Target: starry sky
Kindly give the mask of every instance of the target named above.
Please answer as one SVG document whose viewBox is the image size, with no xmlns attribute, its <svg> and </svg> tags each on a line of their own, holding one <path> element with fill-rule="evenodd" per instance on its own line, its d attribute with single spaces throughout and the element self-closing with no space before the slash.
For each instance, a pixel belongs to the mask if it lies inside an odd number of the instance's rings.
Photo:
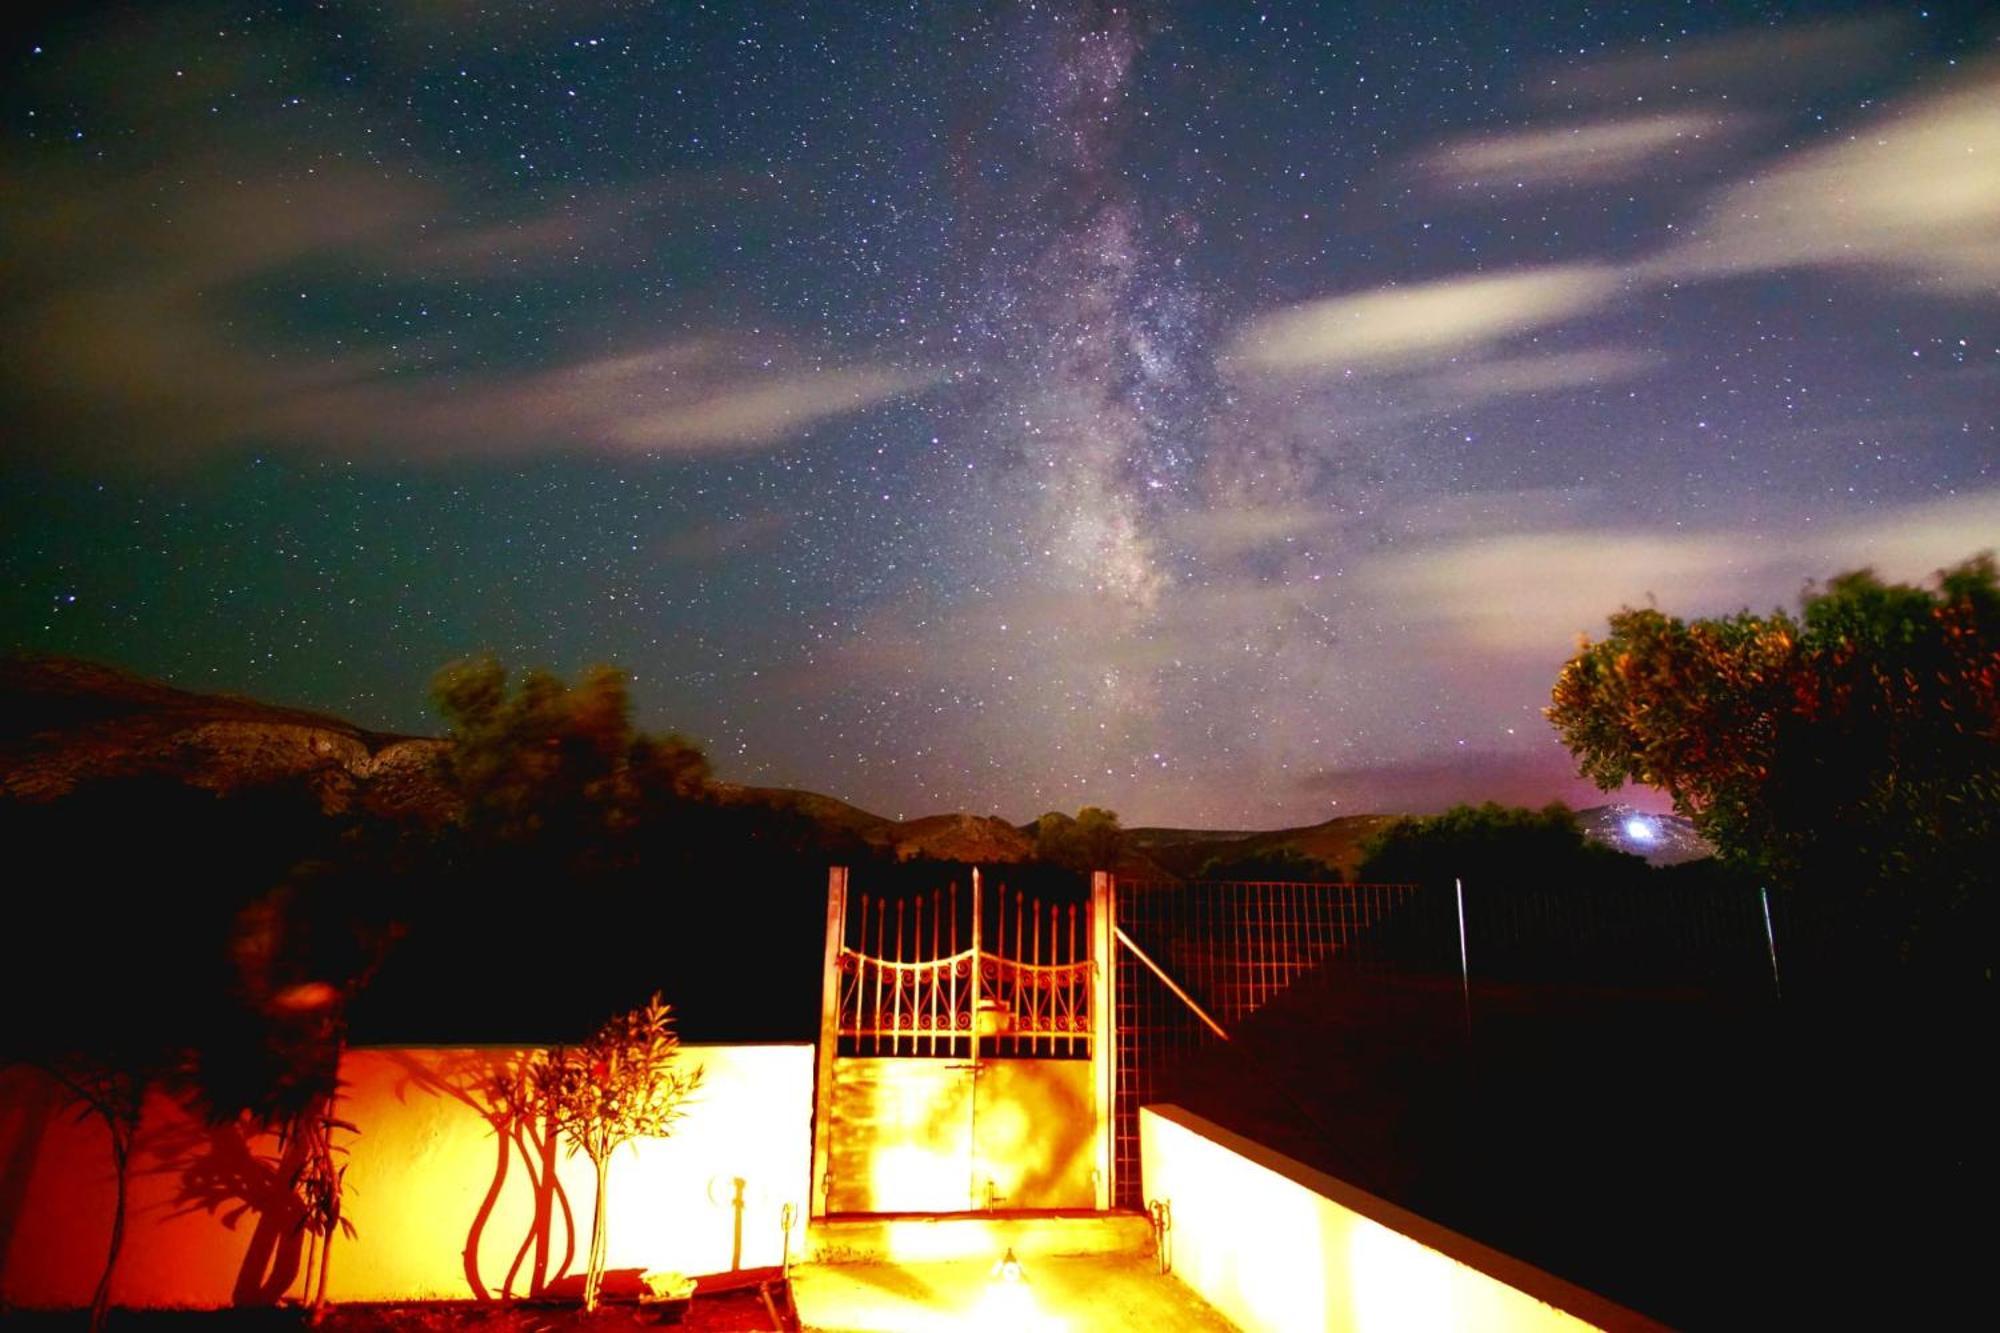
<svg viewBox="0 0 2000 1333">
<path fill-rule="evenodd" d="M 323 709 L 378 729 L 436 731 L 426 685 L 440 664 L 478 651 L 566 672 L 606 660 L 630 672 L 642 724 L 700 739 L 726 779 L 813 788 L 895 816 L 962 808 L 1017 819 L 1094 802 L 1139 822 L 1251 828 L 1472 799 L 1593 801 L 1540 715 L 1559 664 L 1622 603 L 1700 615 L 1791 602 L 1808 579 L 1863 565 L 1913 579 L 2000 541 L 2000 26 L 1976 5 L 1350 3 L 380 3 L 63 6 L 14 25 L 0 87 L 0 631 L 5 647 L 102 659 L 183 685 Z"/>
</svg>

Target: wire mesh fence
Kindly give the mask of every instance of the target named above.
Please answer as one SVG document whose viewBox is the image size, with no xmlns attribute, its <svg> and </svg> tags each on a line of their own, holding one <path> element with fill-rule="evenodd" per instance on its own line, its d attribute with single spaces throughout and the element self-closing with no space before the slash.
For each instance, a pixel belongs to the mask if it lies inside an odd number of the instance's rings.
<svg viewBox="0 0 2000 1333">
<path fill-rule="evenodd" d="M 1122 1208 L 1143 1204 L 1138 1135 L 1138 1107 L 1157 1099 L 1161 1076 L 1176 1060 L 1220 1040 L 1193 1007 L 1196 1005 L 1226 1031 L 1316 968 L 1337 957 L 1360 968 L 1392 965 L 1395 958 L 1437 949 L 1444 936 L 1418 922 L 1432 904 L 1417 886 L 1267 882 L 1120 883 L 1116 893 L 1116 923 L 1122 936 L 1114 996 L 1117 1051 L 1113 1133 L 1115 1201 Z"/>
<path fill-rule="evenodd" d="M 1677 883 L 1481 883 L 1410 885 L 1214 882 L 1118 883 L 1115 910 L 1121 937 L 1115 987 L 1117 1057 L 1113 1130 L 1118 1206 L 1142 1207 L 1137 1108 L 1158 1098 L 1173 1067 L 1222 1040 L 1202 1018 L 1204 1014 L 1228 1032 L 1308 975 L 1340 968 L 1339 994 L 1360 1004 L 1416 977 L 1445 978 L 1464 988 L 1468 1022 L 1481 994 L 1534 990 L 1574 1004 L 1577 989 L 1692 990 L 1748 997 L 1775 997 L 1788 949 L 1816 959 L 1827 951 L 1813 942 L 1827 931 L 1813 911 L 1738 881 L 1717 878 Z"/>
</svg>

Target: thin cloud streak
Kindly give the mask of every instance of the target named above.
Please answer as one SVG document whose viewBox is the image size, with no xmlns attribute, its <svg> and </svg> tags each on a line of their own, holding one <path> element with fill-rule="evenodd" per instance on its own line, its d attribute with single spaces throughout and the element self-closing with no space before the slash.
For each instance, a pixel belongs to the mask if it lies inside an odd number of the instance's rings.
<svg viewBox="0 0 2000 1333">
<path fill-rule="evenodd" d="M 1487 183 L 1529 188 L 1594 185 L 1621 180 L 1658 167 L 1660 159 L 1710 150 L 1726 137 L 1731 121 L 1709 112 L 1685 112 L 1585 122 L 1559 126 L 1536 126 L 1460 139 L 1433 152 L 1424 159 L 1425 174 L 1437 185 L 1456 187 Z"/>
<path fill-rule="evenodd" d="M 1654 601 L 1675 614 L 1712 614 L 1790 601 L 1805 580 L 1867 565 L 1890 579 L 1919 580 L 2000 540 L 2000 490 L 1892 508 L 1784 537 L 1760 538 L 1738 530 L 1699 533 L 1560 528 L 1463 537 L 1414 551 L 1374 558 L 1357 575 L 1380 601 L 1403 608 L 1409 621 L 1453 649 L 1503 656 L 1558 657 L 1578 635 L 1599 633 L 1612 609 Z"/>
<path fill-rule="evenodd" d="M 1531 89 L 1544 102 L 1568 105 L 1580 100 L 1625 105 L 1638 98 L 1753 96 L 1845 85 L 1877 72 L 1894 60 L 1911 27 L 1901 15 L 1873 15 L 1826 22 L 1790 25 L 1775 29 L 1759 27 L 1651 50 L 1641 47 L 1573 69 L 1554 70 L 1531 83 Z"/>
<path fill-rule="evenodd" d="M 452 207 L 447 195 L 391 173 L 332 166 L 306 175 L 238 169 L 228 174 L 184 164 L 107 179 L 17 166 L 6 173 L 16 186 L 0 215 L 9 296 L 0 323 L 10 346 L 29 349 L 3 372 L 25 430 L 13 431 L 7 448 L 45 462 L 114 461 L 141 467 L 171 467 L 229 448 L 274 438 L 354 456 L 427 459 L 466 454 L 517 455 L 547 448 L 675 455 L 766 447 L 800 435 L 819 423 L 915 393 L 941 378 L 934 369 L 838 360 L 768 332 L 753 338 L 694 330 L 629 342 L 611 352 L 508 373 L 458 373 L 426 367 L 423 341 L 319 351 L 277 328 L 260 329 L 243 296 L 301 269 L 388 267 L 427 274 L 476 272 L 559 257 L 618 223 L 621 210 L 664 207 L 682 192 L 659 185 L 494 227 L 460 227 L 436 221 Z"/>
<path fill-rule="evenodd" d="M 1228 357 L 1251 372 L 1322 373 L 1349 369 L 1379 371 L 1418 365 L 1497 342 L 1529 330 L 1552 326 L 1603 307 L 1619 296 L 1623 278 L 1614 266 L 1586 263 L 1522 269 L 1497 275 L 1475 274 L 1333 296 L 1288 307 L 1253 320 L 1240 332 Z"/>
</svg>

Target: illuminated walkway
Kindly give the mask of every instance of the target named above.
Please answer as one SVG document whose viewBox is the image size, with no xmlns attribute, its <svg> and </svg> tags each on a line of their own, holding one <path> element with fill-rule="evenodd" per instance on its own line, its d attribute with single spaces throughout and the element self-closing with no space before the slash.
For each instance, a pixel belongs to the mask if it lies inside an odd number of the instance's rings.
<svg viewBox="0 0 2000 1333">
<path fill-rule="evenodd" d="M 819 1333 L 930 1333 L 934 1330 L 1034 1330 L 1038 1333 L 1076 1333 L 1104 1329 L 1182 1330 L 1229 1333 L 1235 1328 L 1173 1277 L 1161 1275 L 1150 1255 L 1114 1254 L 1046 1257 L 1024 1261 L 1022 1283 L 999 1280 L 990 1261 L 965 1260 L 922 1263 L 863 1263 L 802 1266 L 793 1270 L 793 1295 L 804 1326 Z"/>
</svg>

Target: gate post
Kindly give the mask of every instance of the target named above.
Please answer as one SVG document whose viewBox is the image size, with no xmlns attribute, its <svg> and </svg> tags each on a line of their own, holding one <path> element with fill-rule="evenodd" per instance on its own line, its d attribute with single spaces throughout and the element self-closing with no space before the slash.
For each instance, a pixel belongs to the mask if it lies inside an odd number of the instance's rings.
<svg viewBox="0 0 2000 1333">
<path fill-rule="evenodd" d="M 1109 1210 L 1115 1195 L 1113 1184 L 1114 1148 L 1112 1128 L 1115 1112 L 1115 959 L 1113 937 L 1115 900 L 1115 877 L 1108 872 L 1096 871 L 1092 873 L 1090 931 L 1092 1032 L 1091 1037 L 1092 1083 L 1096 1093 L 1096 1116 L 1094 1146 L 1097 1210 Z"/>
<path fill-rule="evenodd" d="M 839 957 L 843 943 L 848 874 L 847 867 L 829 867 L 824 967 L 822 983 L 822 1007 L 817 1059 L 815 1069 L 815 1103 L 810 1191 L 812 1218 L 826 1216 L 830 1170 L 829 1141 L 835 1059 L 838 1047 L 840 990 Z"/>
</svg>

